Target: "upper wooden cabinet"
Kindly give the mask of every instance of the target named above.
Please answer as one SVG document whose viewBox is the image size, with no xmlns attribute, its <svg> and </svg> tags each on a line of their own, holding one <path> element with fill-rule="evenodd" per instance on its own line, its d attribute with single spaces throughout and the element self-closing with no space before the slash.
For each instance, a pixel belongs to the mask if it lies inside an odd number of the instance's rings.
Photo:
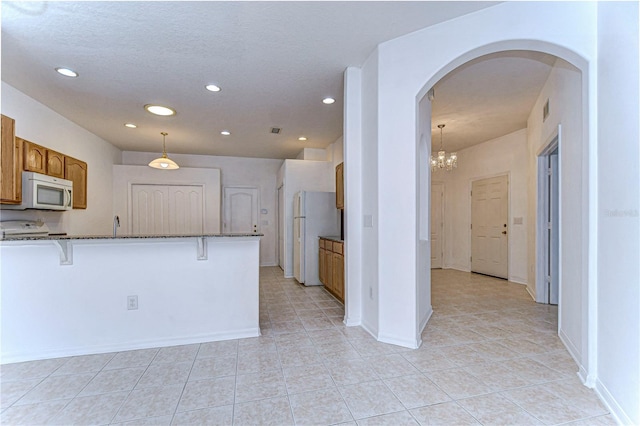
<svg viewBox="0 0 640 426">
<path fill-rule="evenodd" d="M 63 178 L 65 177 L 65 156 L 58 152 L 54 151 L 50 149 L 46 149 L 46 157 L 47 161 L 46 174 L 54 177 Z"/>
<path fill-rule="evenodd" d="M 344 209 L 344 163 L 341 163 L 336 166 L 336 209 Z"/>
<path fill-rule="evenodd" d="M 87 209 L 87 164 L 84 162 L 68 156 L 64 156 L 64 178 L 73 182 L 73 209 Z"/>
<path fill-rule="evenodd" d="M 22 200 L 22 159 L 21 140 L 15 137 L 15 120 L 2 114 L 1 119 L 1 136 L 0 153 L 1 157 L 0 164 L 0 202 L 4 204 L 20 204 Z"/>
<path fill-rule="evenodd" d="M 69 180 L 73 182 L 73 209 L 87 209 L 87 163 L 15 136 L 15 120 L 2 115 L 2 138 L 0 150 L 0 179 L 1 195 L 0 204 L 20 204 L 22 200 L 22 171 L 29 171 Z"/>
<path fill-rule="evenodd" d="M 23 167 L 25 171 L 37 172 L 38 173 L 47 174 L 47 150 L 46 148 L 23 139 L 22 142 L 24 153 L 24 163 Z"/>
</svg>

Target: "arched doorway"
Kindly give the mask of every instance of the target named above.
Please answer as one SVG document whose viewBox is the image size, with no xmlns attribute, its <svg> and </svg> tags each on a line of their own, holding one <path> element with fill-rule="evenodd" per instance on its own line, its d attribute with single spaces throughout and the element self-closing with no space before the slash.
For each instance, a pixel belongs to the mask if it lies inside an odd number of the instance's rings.
<svg viewBox="0 0 640 426">
<path fill-rule="evenodd" d="M 589 201 L 588 196 L 589 175 L 588 166 L 589 145 L 588 122 L 588 64 L 585 59 L 560 46 L 542 42 L 522 41 L 511 41 L 484 46 L 460 56 L 442 68 L 429 79 L 417 96 L 418 117 L 416 138 L 417 184 L 417 233 L 416 240 L 417 254 L 416 271 L 417 285 L 416 289 L 418 320 L 417 328 L 421 331 L 431 315 L 431 281 L 425 272 L 430 270 L 429 231 L 431 175 L 429 171 L 429 154 L 431 146 L 431 102 L 427 93 L 445 75 L 468 62 L 486 55 L 504 51 L 529 50 L 549 54 L 561 59 L 559 67 L 572 68 L 579 75 L 577 91 L 580 98 L 575 111 L 557 117 L 527 132 L 529 146 L 534 149 L 529 154 L 534 175 L 529 177 L 529 190 L 533 191 L 529 198 L 527 233 L 528 243 L 527 281 L 535 284 L 540 271 L 536 261 L 536 228 L 536 190 L 537 156 L 559 125 L 570 122 L 571 136 L 563 135 L 563 144 L 560 156 L 560 167 L 564 170 L 559 191 L 566 199 L 560 214 L 563 230 L 560 235 L 560 241 L 571 242 L 575 250 L 568 250 L 567 244 L 560 251 L 560 278 L 562 285 L 559 304 L 559 335 L 566 347 L 582 366 L 588 366 L 593 355 L 593 344 L 589 322 L 594 310 L 589 303 L 590 284 L 588 262 Z M 586 369 L 580 372 L 583 381 L 589 382 Z M 534 284 L 532 294 L 537 294 Z"/>
</svg>

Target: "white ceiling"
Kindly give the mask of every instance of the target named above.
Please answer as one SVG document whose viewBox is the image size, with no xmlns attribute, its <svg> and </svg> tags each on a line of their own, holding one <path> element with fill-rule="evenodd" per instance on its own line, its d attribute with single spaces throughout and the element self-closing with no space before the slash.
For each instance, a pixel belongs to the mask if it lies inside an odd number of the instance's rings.
<svg viewBox="0 0 640 426">
<path fill-rule="evenodd" d="M 324 148 L 342 135 L 342 108 L 343 70 L 348 66 L 359 66 L 381 42 L 496 4 L 492 2 L 151 2 L 2 2 L 2 80 L 125 151 L 160 151 L 162 130 L 167 132 L 168 153 L 182 153 L 293 159 L 303 147 Z M 445 122 L 445 149 L 450 150 L 477 143 L 523 128 L 533 103 L 548 74 L 553 57 L 522 52 L 484 57 L 455 70 L 437 84 L 433 111 L 433 126 Z M 142 109 L 149 102 L 175 107 L 177 116 L 166 118 L 153 116 Z M 81 74 L 77 79 L 64 78 L 53 71 L 58 66 L 70 67 Z M 210 82 L 222 86 L 222 92 L 210 93 L 203 87 Z M 326 96 L 336 97 L 337 103 L 326 106 L 320 101 Z M 139 127 L 133 130 L 123 127 L 124 122 L 135 122 Z M 283 128 L 280 135 L 270 134 L 270 127 Z M 232 131 L 232 136 L 220 136 L 221 129 Z M 308 142 L 296 140 L 304 134 Z"/>
</svg>

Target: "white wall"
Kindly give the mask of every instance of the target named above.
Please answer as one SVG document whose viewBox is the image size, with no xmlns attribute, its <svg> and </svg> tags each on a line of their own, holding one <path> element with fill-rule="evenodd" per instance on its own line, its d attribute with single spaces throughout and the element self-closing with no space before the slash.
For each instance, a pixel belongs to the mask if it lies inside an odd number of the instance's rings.
<svg viewBox="0 0 640 426">
<path fill-rule="evenodd" d="M 608 403 L 622 424 L 640 424 L 640 183 L 639 76 L 639 45 L 638 2 L 617 3 L 613 2 L 598 2 L 598 9 L 598 149 L 596 154 L 598 161 L 598 229 L 597 236 L 598 254 L 597 259 L 598 289 L 597 294 L 598 312 L 597 373 L 596 389 Z"/>
<path fill-rule="evenodd" d="M 284 160 L 272 159 L 246 158 L 200 155 L 172 154 L 171 158 L 182 167 L 203 168 L 215 168 L 221 171 L 222 186 L 250 186 L 259 188 L 259 210 L 266 209 L 268 213 L 259 215 L 259 232 L 265 234 L 260 243 L 260 265 L 265 266 L 272 266 L 277 265 L 277 196 L 276 175 Z M 157 153 L 149 153 L 124 151 L 123 156 L 123 164 L 132 165 L 146 165 L 150 161 L 157 157 Z"/>
<path fill-rule="evenodd" d="M 416 316 L 417 251 L 416 184 L 418 175 L 416 160 L 418 102 L 439 79 L 458 66 L 481 55 L 511 49 L 527 49 L 538 50 L 578 62 L 584 67 L 596 57 L 595 33 L 596 21 L 596 3 L 557 2 L 549 3 L 525 2 L 505 2 L 489 8 L 415 32 L 379 45 L 362 67 L 363 91 L 362 124 L 363 132 L 363 162 L 362 169 L 363 215 L 372 214 L 377 235 L 372 245 L 365 232 L 362 239 L 362 256 L 363 284 L 378 281 L 380 340 L 399 343 L 408 346 L 415 345 L 420 339 Z M 593 98 L 588 105 L 589 114 L 594 110 Z M 373 280 L 365 279 L 364 274 L 376 276 Z M 588 140 L 591 144 L 594 136 L 590 133 Z M 367 308 L 363 301 L 363 317 Z M 596 80 L 591 76 L 589 87 Z"/>
<path fill-rule="evenodd" d="M 327 149 L 307 148 L 303 148 L 295 159 L 306 160 L 323 161 L 327 160 Z"/>
<path fill-rule="evenodd" d="M 331 162 L 325 161 L 291 160 L 285 160 L 277 174 L 277 187 L 284 186 L 285 212 L 285 216 L 284 220 L 285 226 L 284 234 L 285 252 L 284 273 L 285 277 L 293 277 L 293 197 L 296 192 L 304 190 L 308 191 L 331 192 L 335 190 L 335 176 L 333 167 Z"/>
<path fill-rule="evenodd" d="M 443 182 L 445 186 L 445 246 L 444 267 L 470 272 L 471 235 L 470 231 L 471 215 L 471 185 L 473 181 L 499 175 L 509 175 L 508 271 L 509 281 L 527 284 L 527 176 L 527 159 L 528 153 L 526 128 L 510 134 L 458 151 L 458 168 L 450 172 L 438 171 L 432 174 L 432 180 Z M 523 218 L 523 225 L 513 224 L 515 217 Z"/>
<path fill-rule="evenodd" d="M 344 161 L 344 139 L 342 136 L 333 143 L 326 148 L 326 161 L 331 161 L 335 167 L 336 166 Z"/>
<path fill-rule="evenodd" d="M 561 124 L 559 151 L 560 173 L 559 179 L 560 217 L 560 289 L 559 332 L 561 338 L 580 366 L 585 381 L 588 368 L 586 325 L 588 285 L 588 211 L 585 207 L 588 203 L 588 149 L 584 135 L 582 114 L 583 102 L 583 78 L 580 71 L 565 61 L 558 59 L 540 93 L 527 122 L 529 186 L 528 210 L 529 214 L 528 231 L 529 242 L 528 283 L 530 293 L 535 294 L 536 237 L 536 218 L 538 169 L 537 158 L 540 152 L 551 140 Z M 543 105 L 549 100 L 549 115 L 543 123 L 542 117 Z"/>
<path fill-rule="evenodd" d="M 71 235 L 94 235 L 111 233 L 113 215 L 112 202 L 112 165 L 120 163 L 122 154 L 120 150 L 11 86 L 2 81 L 2 114 L 15 119 L 16 136 L 44 146 L 86 162 L 88 169 L 87 194 L 87 209 L 77 209 L 65 212 L 25 211 L 0 210 L 1 220 L 32 220 L 41 219 L 48 225 L 52 232 L 65 232 Z"/>
<path fill-rule="evenodd" d="M 361 122 L 353 123 L 362 126 L 361 135 L 361 187 L 352 188 L 347 181 L 347 192 L 361 191 L 361 200 L 362 222 L 361 251 L 362 285 L 361 290 L 362 326 L 370 332 L 373 336 L 378 337 L 379 329 L 379 301 L 380 297 L 378 284 L 379 276 L 379 254 L 378 250 L 379 232 L 378 202 L 379 204 L 378 159 L 378 87 L 378 49 L 369 56 L 362 68 L 361 81 L 362 106 L 361 115 Z M 350 267 L 350 258 L 347 256 L 346 262 Z M 350 210 L 345 205 L 348 215 Z"/>
<path fill-rule="evenodd" d="M 350 67 L 344 71 L 344 96 L 342 153 L 344 162 L 344 197 L 345 207 L 343 211 L 344 242 L 345 260 L 345 324 L 349 326 L 362 324 L 362 302 L 363 298 L 362 267 L 362 205 L 362 129 L 361 121 L 362 105 L 362 88 L 361 69 Z"/>
<path fill-rule="evenodd" d="M 117 235 L 132 235 L 132 229 L 130 204 L 131 200 L 131 184 L 177 185 L 203 185 L 203 200 L 205 210 L 203 228 L 204 234 L 214 234 L 221 233 L 221 174 L 219 169 L 207 168 L 195 168 L 181 167 L 176 170 L 159 170 L 151 168 L 146 165 L 142 166 L 122 165 L 114 165 L 113 199 L 114 215 L 118 215 L 120 220 L 120 228 Z"/>
</svg>

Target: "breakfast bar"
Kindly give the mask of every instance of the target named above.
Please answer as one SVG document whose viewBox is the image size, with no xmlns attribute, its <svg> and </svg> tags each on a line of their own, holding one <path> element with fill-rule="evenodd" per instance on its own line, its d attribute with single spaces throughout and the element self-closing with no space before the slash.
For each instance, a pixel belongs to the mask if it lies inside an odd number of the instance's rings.
<svg viewBox="0 0 640 426">
<path fill-rule="evenodd" d="M 59 236 L 6 238 L 0 242 L 0 277 L 2 288 L 1 358 L 3 363 L 68 356 L 259 336 L 259 248 L 260 234 L 216 234 L 212 235 L 132 236 Z"/>
</svg>

